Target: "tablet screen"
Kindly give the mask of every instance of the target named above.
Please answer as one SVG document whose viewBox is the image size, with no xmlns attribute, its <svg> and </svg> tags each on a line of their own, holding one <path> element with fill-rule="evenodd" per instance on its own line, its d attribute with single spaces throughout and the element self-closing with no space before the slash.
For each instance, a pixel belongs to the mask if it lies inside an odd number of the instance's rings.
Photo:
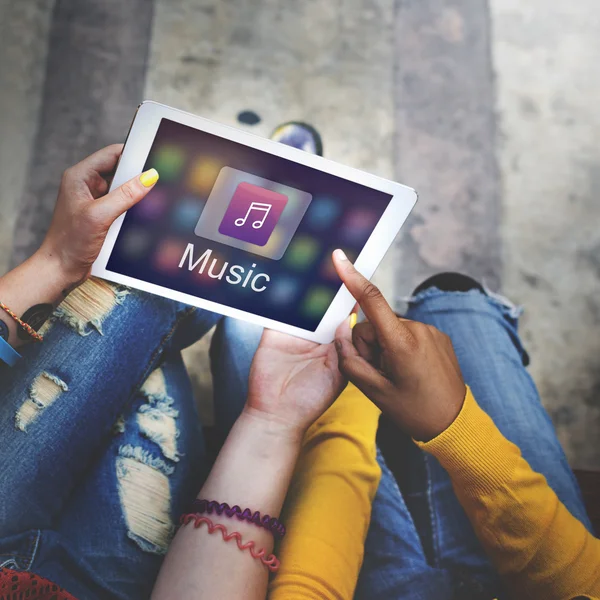
<svg viewBox="0 0 600 600">
<path fill-rule="evenodd" d="M 157 185 L 140 203 L 127 212 L 107 266 L 110 271 L 225 305 L 313 332 L 317 329 L 341 284 L 333 266 L 331 252 L 341 247 L 352 261 L 357 258 L 391 200 L 391 195 L 244 145 L 162 118 L 144 169 L 156 168 L 161 176 Z"/>
</svg>

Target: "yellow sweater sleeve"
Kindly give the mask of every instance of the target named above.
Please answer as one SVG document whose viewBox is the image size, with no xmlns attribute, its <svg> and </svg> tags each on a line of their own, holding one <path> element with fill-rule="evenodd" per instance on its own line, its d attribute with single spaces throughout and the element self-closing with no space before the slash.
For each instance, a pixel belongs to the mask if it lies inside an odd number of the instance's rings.
<svg viewBox="0 0 600 600">
<path fill-rule="evenodd" d="M 268 597 L 272 600 L 311 599 L 352 599 L 363 557 L 364 545 L 370 521 L 371 505 L 380 480 L 381 472 L 376 459 L 375 439 L 380 411 L 353 385 L 349 384 L 339 398 L 307 432 L 285 504 L 282 518 L 288 530 L 279 547 L 280 568 L 270 585 Z"/>
<path fill-rule="evenodd" d="M 542 598 L 546 600 L 569 600 L 578 596 L 600 597 L 600 541 L 590 534 L 559 500 L 542 475 L 533 471 L 516 446 L 504 438 L 491 419 L 478 405 L 468 387 L 463 408 L 454 422 L 448 429 L 428 443 L 417 443 L 420 447 L 435 456 L 450 475 L 454 489 L 488 555 L 517 598 Z"/>
</svg>

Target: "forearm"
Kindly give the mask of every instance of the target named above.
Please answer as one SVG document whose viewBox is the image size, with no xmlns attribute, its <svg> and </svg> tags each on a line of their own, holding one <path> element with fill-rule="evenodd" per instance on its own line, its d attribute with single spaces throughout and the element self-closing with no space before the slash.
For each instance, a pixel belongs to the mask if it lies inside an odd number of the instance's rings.
<svg viewBox="0 0 600 600">
<path fill-rule="evenodd" d="M 489 557 L 514 592 L 515 597 L 537 597 L 557 600 L 587 594 L 600 594 L 600 541 L 593 537 L 560 501 L 543 476 L 533 471 L 516 446 L 504 438 L 487 414 L 479 408 L 469 392 L 463 409 L 454 423 L 437 438 L 421 446 L 436 456 L 449 473 L 456 493 Z"/>
<path fill-rule="evenodd" d="M 249 411 L 244 411 L 232 429 L 198 497 L 260 511 L 262 515 L 279 516 L 299 452 L 302 435 L 274 421 L 269 421 Z M 204 525 L 198 530 L 191 524 L 180 528 L 172 543 L 160 573 L 152 598 L 157 600 L 193 597 L 226 600 L 230 598 L 265 599 L 269 572 L 260 560 L 253 559 L 248 551 L 240 552 L 234 539 L 225 543 L 220 532 L 210 535 Z M 241 533 L 243 542 L 254 541 L 256 550 L 264 549 L 267 556 L 273 550 L 273 535 L 265 529 L 254 524 L 213 514 L 209 518 L 215 523 L 222 523 L 229 532 L 237 531 Z"/>
<path fill-rule="evenodd" d="M 57 258 L 40 250 L 23 263 L 0 278 L 0 301 L 21 319 L 25 316 L 36 331 L 50 315 L 54 307 L 62 301 L 76 282 L 65 273 Z M 8 343 L 15 348 L 31 340 L 30 336 L 26 334 L 11 316 L 0 308 L 0 333 L 8 331 L 8 337 L 4 336 Z M 31 311 L 35 306 L 37 310 Z"/>
</svg>

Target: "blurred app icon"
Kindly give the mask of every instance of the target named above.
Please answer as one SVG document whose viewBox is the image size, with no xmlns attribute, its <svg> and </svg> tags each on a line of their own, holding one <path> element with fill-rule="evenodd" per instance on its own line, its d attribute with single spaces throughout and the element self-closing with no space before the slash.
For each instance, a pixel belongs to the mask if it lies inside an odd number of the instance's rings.
<svg viewBox="0 0 600 600">
<path fill-rule="evenodd" d="M 315 286 L 310 288 L 302 304 L 302 311 L 306 316 L 318 318 L 323 316 L 329 307 L 332 301 L 335 296 L 335 292 L 330 288 L 323 286 Z"/>
<path fill-rule="evenodd" d="M 169 205 L 166 189 L 160 187 L 156 187 L 132 209 L 136 215 L 150 221 L 155 221 L 161 219 L 167 210 Z"/>
<path fill-rule="evenodd" d="M 319 230 L 324 230 L 332 227 L 334 223 L 340 215 L 342 211 L 341 203 L 337 200 L 328 196 L 316 196 L 313 200 L 306 216 L 306 222 L 312 229 Z"/>
<path fill-rule="evenodd" d="M 379 214 L 371 209 L 363 208 L 357 208 L 348 212 L 343 221 L 341 229 L 343 238 L 349 242 L 362 243 L 367 240 L 373 231 L 379 219 Z"/>
<path fill-rule="evenodd" d="M 164 273 L 174 273 L 179 271 L 178 265 L 186 249 L 186 244 L 182 241 L 175 239 L 166 239 L 158 246 L 155 252 L 153 263 L 156 268 Z"/>
<path fill-rule="evenodd" d="M 186 160 L 186 155 L 184 150 L 175 145 L 170 144 L 161 146 L 153 157 L 152 166 L 158 171 L 161 182 L 170 182 L 180 177 L 184 168 Z"/>
<path fill-rule="evenodd" d="M 210 156 L 198 156 L 193 162 L 187 178 L 187 185 L 190 190 L 206 199 L 215 183 L 218 175 L 223 165 Z"/>
<path fill-rule="evenodd" d="M 320 248 L 319 243 L 312 237 L 305 235 L 295 237 L 285 254 L 284 263 L 297 270 L 305 270 L 310 267 L 318 255 Z"/>
<path fill-rule="evenodd" d="M 121 242 L 123 253 L 128 260 L 137 260 L 145 256 L 150 248 L 151 244 L 151 234 L 143 228 L 138 226 L 129 227 L 122 237 Z"/>
<path fill-rule="evenodd" d="M 278 261 L 285 253 L 312 199 L 312 194 L 230 167 L 223 167 L 220 171 L 205 207 L 194 230 L 197 236 L 237 248 Z"/>
<path fill-rule="evenodd" d="M 264 246 L 271 236 L 288 201 L 287 196 L 247 182 L 240 182 L 237 187 L 232 197 L 226 212 L 219 226 L 219 233 L 260 246 Z"/>
<path fill-rule="evenodd" d="M 284 308 L 296 301 L 300 291 L 300 281 L 296 278 L 285 275 L 280 275 L 272 284 L 268 293 L 268 298 L 271 303 L 278 306 L 280 308 Z"/>
<path fill-rule="evenodd" d="M 199 198 L 194 196 L 186 196 L 177 202 L 171 216 L 172 223 L 175 229 L 183 233 L 189 233 L 199 218 L 205 205 L 205 202 Z"/>
</svg>

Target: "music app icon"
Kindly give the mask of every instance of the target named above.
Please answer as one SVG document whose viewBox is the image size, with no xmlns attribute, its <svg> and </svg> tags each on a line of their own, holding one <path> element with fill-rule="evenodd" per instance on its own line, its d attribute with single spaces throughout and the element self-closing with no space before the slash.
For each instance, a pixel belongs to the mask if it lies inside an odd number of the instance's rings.
<svg viewBox="0 0 600 600">
<path fill-rule="evenodd" d="M 197 236 L 275 260 L 282 258 L 292 239 L 312 200 L 312 194 L 297 188 L 228 166 L 223 166 L 219 173 L 194 230 Z"/>
<path fill-rule="evenodd" d="M 288 196 L 248 182 L 241 182 L 237 186 L 218 229 L 219 233 L 259 246 L 265 246 L 277 224 L 282 213 L 288 201 Z"/>
</svg>

